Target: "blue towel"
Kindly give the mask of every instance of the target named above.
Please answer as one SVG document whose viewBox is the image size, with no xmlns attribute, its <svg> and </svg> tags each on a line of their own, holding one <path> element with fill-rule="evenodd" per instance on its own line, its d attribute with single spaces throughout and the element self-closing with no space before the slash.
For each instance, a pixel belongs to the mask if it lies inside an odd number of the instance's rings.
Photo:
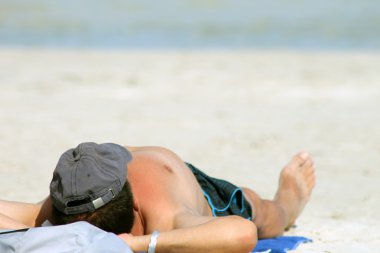
<svg viewBox="0 0 380 253">
<path fill-rule="evenodd" d="M 252 252 L 253 253 L 265 252 L 276 253 L 285 253 L 289 250 L 293 250 L 298 247 L 299 244 L 304 243 L 311 242 L 312 240 L 308 238 L 304 237 L 296 236 L 281 236 L 276 238 L 266 239 L 259 240 L 255 248 Z"/>
</svg>

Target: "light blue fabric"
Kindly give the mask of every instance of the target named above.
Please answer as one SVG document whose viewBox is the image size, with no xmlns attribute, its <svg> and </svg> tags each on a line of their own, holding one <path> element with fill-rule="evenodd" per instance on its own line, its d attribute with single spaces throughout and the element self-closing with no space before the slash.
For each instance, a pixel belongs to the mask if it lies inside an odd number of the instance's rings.
<svg viewBox="0 0 380 253">
<path fill-rule="evenodd" d="M 0 252 L 3 253 L 86 253 L 132 253 L 129 247 L 119 238 L 114 234 L 106 232 L 86 222 L 77 222 L 71 224 L 59 226 L 31 228 L 27 231 L 3 234 L 0 234 Z"/>
<path fill-rule="evenodd" d="M 298 244 L 305 243 L 313 241 L 309 238 L 297 236 L 279 236 L 281 237 L 267 239 L 259 240 L 255 248 L 252 252 L 253 253 L 265 252 L 276 253 L 285 253 L 289 250 L 294 250 L 300 245 Z"/>
<path fill-rule="evenodd" d="M 86 222 L 78 222 L 67 225 L 46 227 L 33 228 L 25 231 L 4 234 L 0 234 L 0 253 L 89 253 L 132 253 L 129 247 L 119 238 L 114 234 L 106 232 Z M 308 238 L 296 236 L 283 236 L 275 238 L 260 240 L 252 253 L 264 252 L 269 253 L 285 253 L 289 250 L 294 250 L 300 243 L 312 242 Z"/>
</svg>

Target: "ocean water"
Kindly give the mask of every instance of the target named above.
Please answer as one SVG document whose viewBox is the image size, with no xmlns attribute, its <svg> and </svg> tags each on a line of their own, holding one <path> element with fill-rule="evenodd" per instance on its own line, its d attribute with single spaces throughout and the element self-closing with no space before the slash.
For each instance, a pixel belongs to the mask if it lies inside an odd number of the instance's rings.
<svg viewBox="0 0 380 253">
<path fill-rule="evenodd" d="M 43 47 L 73 47 L 86 48 L 90 47 L 113 48 L 285 48 L 308 49 L 353 49 L 376 50 L 380 49 L 380 0 L 321 0 L 317 1 L 285 0 L 278 1 L 266 0 L 165 0 L 157 1 L 133 0 L 0 0 L 0 47 L 32 46 Z"/>
</svg>

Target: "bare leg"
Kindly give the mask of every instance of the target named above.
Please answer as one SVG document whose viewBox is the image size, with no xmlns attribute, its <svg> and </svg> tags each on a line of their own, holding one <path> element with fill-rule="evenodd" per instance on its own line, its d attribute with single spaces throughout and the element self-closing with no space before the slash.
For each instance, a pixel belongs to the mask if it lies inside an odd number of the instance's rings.
<svg viewBox="0 0 380 253">
<path fill-rule="evenodd" d="M 273 200 L 263 200 L 253 191 L 247 188 L 243 188 L 247 198 L 252 205 L 253 213 L 256 214 L 254 221 L 258 229 L 258 234 L 259 238 L 266 238 L 281 235 L 285 229 L 293 225 L 295 221 L 302 211 L 309 199 L 316 180 L 313 161 L 307 153 L 302 152 L 293 157 L 291 161 L 285 166 L 280 175 L 278 190 Z"/>
</svg>

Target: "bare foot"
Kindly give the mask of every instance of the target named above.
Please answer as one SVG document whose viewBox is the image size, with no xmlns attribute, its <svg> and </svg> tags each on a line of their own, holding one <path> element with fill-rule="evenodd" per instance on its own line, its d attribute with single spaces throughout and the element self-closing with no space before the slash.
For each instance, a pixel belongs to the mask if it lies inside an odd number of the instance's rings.
<svg viewBox="0 0 380 253">
<path fill-rule="evenodd" d="M 293 225 L 305 206 L 309 199 L 313 188 L 314 188 L 316 181 L 314 164 L 309 154 L 302 152 L 292 158 L 292 160 L 285 166 L 280 175 L 279 183 L 279 187 L 274 200 L 278 204 L 282 207 L 287 218 L 287 224 L 286 229 Z"/>
</svg>

